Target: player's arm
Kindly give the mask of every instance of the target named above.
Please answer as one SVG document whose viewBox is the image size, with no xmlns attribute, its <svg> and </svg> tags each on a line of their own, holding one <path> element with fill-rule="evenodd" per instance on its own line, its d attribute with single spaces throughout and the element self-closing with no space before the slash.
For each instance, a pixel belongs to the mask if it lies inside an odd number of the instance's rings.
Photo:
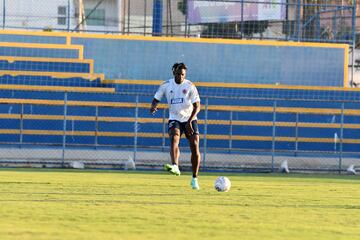
<svg viewBox="0 0 360 240">
<path fill-rule="evenodd" d="M 200 101 L 198 101 L 193 103 L 193 109 L 189 119 L 188 120 L 186 126 L 187 133 L 190 135 L 194 134 L 194 130 L 191 123 L 196 117 L 197 115 L 200 111 Z"/>
<path fill-rule="evenodd" d="M 193 109 L 191 114 L 187 122 L 186 126 L 186 130 L 188 134 L 192 135 L 194 132 L 191 122 L 197 117 L 197 115 L 200 111 L 200 99 L 199 94 L 196 87 L 193 84 L 190 92 L 191 96 L 191 101 L 193 105 Z"/>
<path fill-rule="evenodd" d="M 166 86 L 168 82 L 169 81 L 166 81 L 161 84 L 156 92 L 152 101 L 150 109 L 150 113 L 154 115 L 157 111 L 158 110 L 157 107 L 158 104 L 161 100 L 165 92 Z"/>
<path fill-rule="evenodd" d="M 150 111 L 151 114 L 155 114 L 156 113 L 158 109 L 157 110 L 157 106 L 160 101 L 155 98 L 152 100 Z"/>
<path fill-rule="evenodd" d="M 192 112 L 188 121 L 189 122 L 191 123 L 196 117 L 197 115 L 200 111 L 200 103 L 199 101 L 194 103 L 193 104 L 193 108 Z"/>
</svg>

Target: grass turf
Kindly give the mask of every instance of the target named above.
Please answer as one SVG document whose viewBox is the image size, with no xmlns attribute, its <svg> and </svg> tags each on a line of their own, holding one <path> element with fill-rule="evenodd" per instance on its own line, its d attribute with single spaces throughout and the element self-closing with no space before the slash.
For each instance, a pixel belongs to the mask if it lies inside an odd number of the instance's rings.
<svg viewBox="0 0 360 240">
<path fill-rule="evenodd" d="M 202 174 L 200 178 L 201 191 L 195 191 L 190 188 L 190 175 L 174 176 L 158 172 L 92 171 L 29 169 L 1 169 L 0 174 L 0 240 L 13 239 L 31 240 L 52 239 L 90 239 L 94 240 L 115 239 L 233 239 L 317 239 L 360 239 L 360 176 L 316 175 L 239 174 L 227 175 L 232 182 L 232 189 L 226 193 L 219 193 L 214 190 L 213 183 L 218 174 Z"/>
</svg>

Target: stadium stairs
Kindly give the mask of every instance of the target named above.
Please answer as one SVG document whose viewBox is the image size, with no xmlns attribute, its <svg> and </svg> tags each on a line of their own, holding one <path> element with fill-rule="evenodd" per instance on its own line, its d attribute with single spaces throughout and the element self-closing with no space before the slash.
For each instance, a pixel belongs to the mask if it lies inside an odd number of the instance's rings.
<svg viewBox="0 0 360 240">
<path fill-rule="evenodd" d="M 104 79 L 104 74 L 93 73 L 94 62 L 90 59 L 83 59 L 83 46 L 77 45 L 58 44 L 34 43 L 0 42 L 0 80 L 1 88 L 16 88 L 17 86 L 21 89 L 25 89 L 25 86 L 29 86 L 28 90 L 36 88 L 47 90 L 51 89 L 58 90 L 70 90 L 76 87 L 87 88 L 91 91 L 108 92 L 114 92 L 114 88 L 101 84 Z"/>
</svg>

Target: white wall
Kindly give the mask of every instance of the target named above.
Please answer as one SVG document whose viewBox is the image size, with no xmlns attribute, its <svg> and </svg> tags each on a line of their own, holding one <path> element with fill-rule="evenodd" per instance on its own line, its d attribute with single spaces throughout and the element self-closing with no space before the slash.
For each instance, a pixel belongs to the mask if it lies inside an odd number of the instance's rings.
<svg viewBox="0 0 360 240">
<path fill-rule="evenodd" d="M 109 31 L 121 31 L 121 18 L 122 10 L 121 8 L 122 4 L 122 0 L 106 0 L 100 5 L 99 5 L 97 9 L 105 9 L 105 26 L 86 26 L 85 29 L 88 30 Z M 84 3 L 84 8 L 87 9 L 92 9 L 96 6 L 99 1 L 97 0 L 85 0 Z"/>
<path fill-rule="evenodd" d="M 58 25 L 58 6 L 64 6 L 68 7 L 68 3 L 70 2 L 70 29 L 73 29 L 77 24 L 77 19 L 74 17 L 77 10 L 72 0 L 71 1 L 65 0 L 6 0 L 5 9 L 5 28 L 29 28 L 27 29 L 35 28 L 46 29 L 44 28 L 57 29 L 63 29 L 67 30 L 68 26 L 66 19 L 66 25 Z M 119 31 L 121 28 L 120 22 L 121 16 L 121 4 L 123 0 L 105 0 L 97 9 L 105 9 L 105 15 L 106 19 L 105 26 L 87 26 L 85 30 L 114 31 Z M 84 0 L 85 8 L 93 8 L 98 2 L 98 0 Z M 0 25 L 3 26 L 3 1 L 0 1 Z"/>
<path fill-rule="evenodd" d="M 27 28 L 36 27 L 43 28 L 50 27 L 57 28 L 59 27 L 64 28 L 64 26 L 57 25 L 58 10 L 58 6 L 68 6 L 68 0 L 58 0 L 54 1 L 44 0 L 13 0 L 11 1 L 7 0 L 5 6 L 5 26 L 16 27 L 22 27 Z M 3 8 L 3 3 L 1 0 L 1 11 Z M 1 13 L 1 22 L 3 17 Z"/>
</svg>

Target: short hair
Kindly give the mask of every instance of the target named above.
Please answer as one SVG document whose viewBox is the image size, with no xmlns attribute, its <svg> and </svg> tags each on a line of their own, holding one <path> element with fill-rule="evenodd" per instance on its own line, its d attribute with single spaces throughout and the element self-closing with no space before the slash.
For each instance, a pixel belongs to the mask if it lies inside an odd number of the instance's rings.
<svg viewBox="0 0 360 240">
<path fill-rule="evenodd" d="M 187 70 L 187 68 L 185 64 L 183 63 L 175 63 L 172 67 L 172 71 L 174 72 L 178 70 L 184 69 Z"/>
</svg>

